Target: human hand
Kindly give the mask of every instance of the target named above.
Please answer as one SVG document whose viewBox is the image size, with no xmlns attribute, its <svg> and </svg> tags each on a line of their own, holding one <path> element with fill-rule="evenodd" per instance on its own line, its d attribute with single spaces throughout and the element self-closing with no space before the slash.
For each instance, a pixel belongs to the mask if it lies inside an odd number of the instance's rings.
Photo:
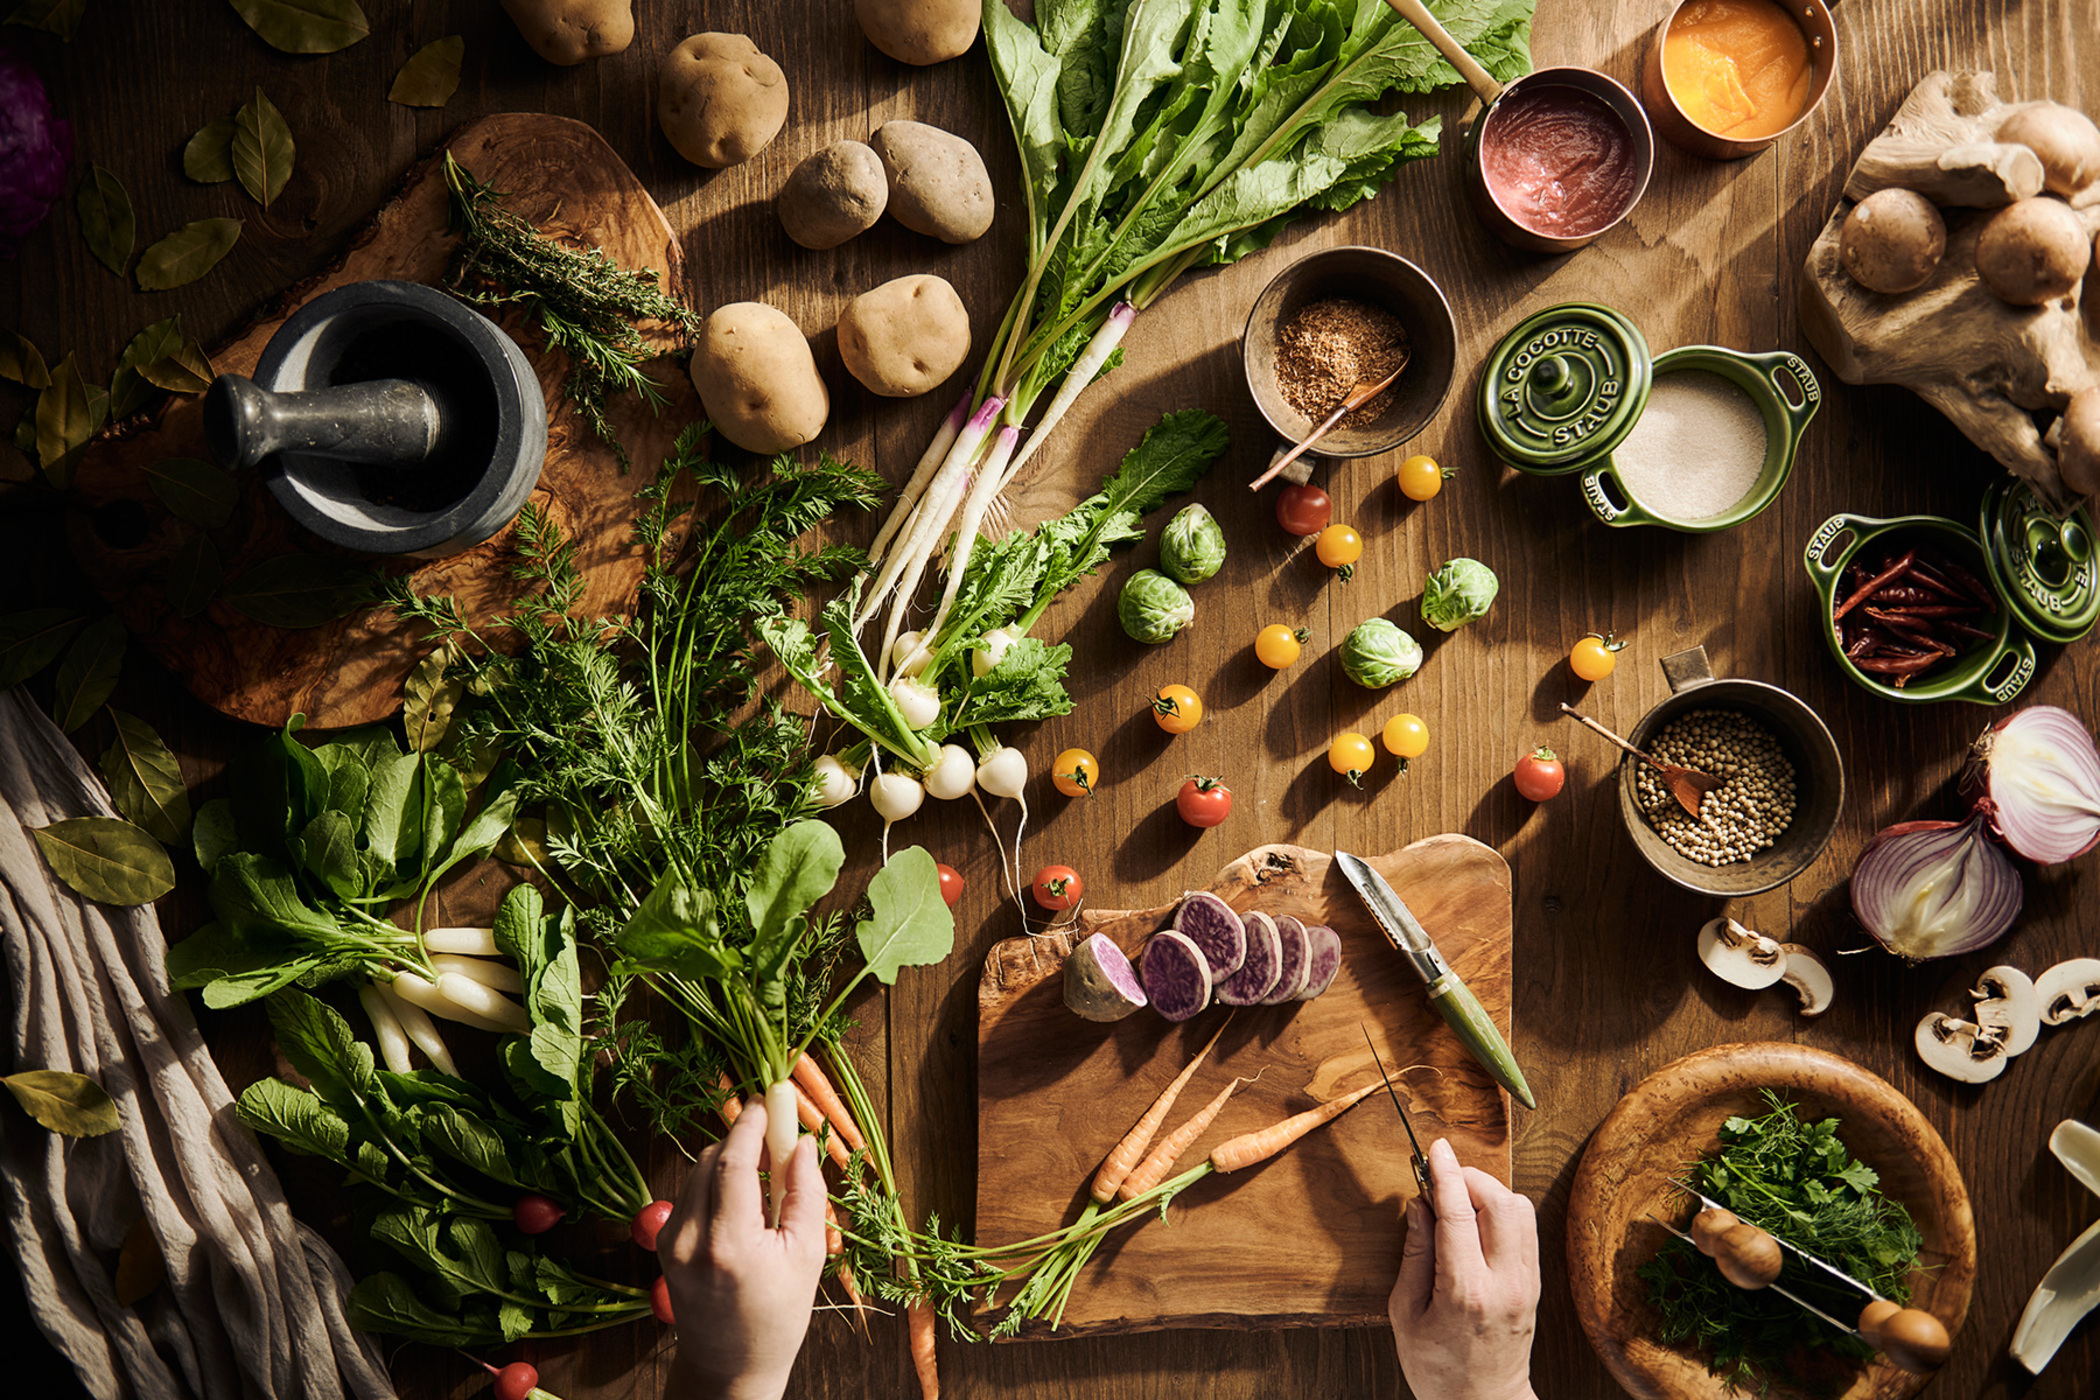
<svg viewBox="0 0 2100 1400">
<path fill-rule="evenodd" d="M 1448 1142 L 1440 1139 L 1427 1152 L 1436 1213 L 1433 1220 L 1420 1197 L 1408 1201 L 1406 1236 L 1398 1276 L 1388 1302 L 1400 1367 L 1413 1394 L 1426 1400 L 1536 1400 L 1530 1382 L 1530 1353 L 1541 1286 L 1534 1204 L 1478 1169 L 1461 1166 Z"/>
<path fill-rule="evenodd" d="M 678 1350 L 668 1400 L 779 1400 L 806 1333 L 825 1258 L 825 1190 L 814 1137 L 802 1136 L 788 1164 L 780 1228 L 766 1225 L 764 1192 L 758 1172 L 767 1119 L 763 1099 L 751 1098 L 722 1142 L 705 1150 L 687 1180 L 682 1196 L 659 1235 L 658 1251 L 677 1324 Z"/>
</svg>

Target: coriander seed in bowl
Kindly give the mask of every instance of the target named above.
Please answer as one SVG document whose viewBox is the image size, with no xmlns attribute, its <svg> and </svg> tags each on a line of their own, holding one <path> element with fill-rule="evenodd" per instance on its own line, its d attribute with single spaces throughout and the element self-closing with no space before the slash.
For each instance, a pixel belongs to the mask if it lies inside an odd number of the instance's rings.
<svg viewBox="0 0 2100 1400">
<path fill-rule="evenodd" d="M 1752 717 L 1736 710 L 1694 710 L 1668 723 L 1653 740 L 1648 751 L 1661 763 L 1681 766 L 1722 779 L 1722 785 L 1702 797 L 1697 818 L 1686 812 L 1654 769 L 1643 766 L 1635 771 L 1636 800 L 1642 814 L 1674 851 L 1697 864 L 1718 867 L 1747 861 L 1777 843 L 1792 821 L 1795 798 L 1795 771 L 1778 740 Z"/>
</svg>

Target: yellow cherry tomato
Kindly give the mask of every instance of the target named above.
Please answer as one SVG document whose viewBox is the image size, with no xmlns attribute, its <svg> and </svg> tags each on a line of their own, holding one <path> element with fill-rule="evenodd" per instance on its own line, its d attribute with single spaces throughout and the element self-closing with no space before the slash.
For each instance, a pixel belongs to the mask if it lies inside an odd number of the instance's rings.
<svg viewBox="0 0 2100 1400">
<path fill-rule="evenodd" d="M 1316 542 L 1316 553 L 1321 562 L 1330 568 L 1339 570 L 1344 581 L 1352 574 L 1354 563 L 1362 556 L 1364 544 L 1361 535 L 1352 527 L 1342 524 L 1331 524 L 1321 531 Z"/>
<path fill-rule="evenodd" d="M 1202 702 L 1192 689 L 1184 685 L 1167 685 L 1157 692 L 1152 703 L 1153 716 L 1161 729 L 1175 735 L 1187 733 L 1199 723 L 1203 714 Z"/>
<path fill-rule="evenodd" d="M 1421 756 L 1429 747 L 1429 733 L 1425 722 L 1418 716 L 1404 712 L 1387 722 L 1382 733 L 1382 740 L 1386 749 L 1403 761 Z"/>
<path fill-rule="evenodd" d="M 1396 478 L 1400 491 L 1413 501 L 1427 501 L 1438 494 L 1445 479 L 1454 474 L 1443 470 L 1433 458 L 1417 454 L 1404 459 L 1397 471 Z"/>
<path fill-rule="evenodd" d="M 1292 665 L 1299 657 L 1303 642 L 1309 638 L 1309 630 L 1304 628 L 1294 629 L 1282 624 L 1272 624 L 1262 629 L 1255 641 L 1256 654 L 1261 663 L 1273 669 L 1280 670 Z"/>
<path fill-rule="evenodd" d="M 1627 644 L 1608 633 L 1601 635 L 1592 633 L 1578 641 L 1571 650 L 1569 660 L 1570 668 L 1577 677 L 1588 682 L 1600 681 L 1612 674 L 1616 664 L 1616 653 Z"/>
<path fill-rule="evenodd" d="M 1375 759 L 1375 749 L 1367 737 L 1357 732 L 1344 732 L 1333 739 L 1328 752 L 1328 761 L 1335 772 L 1344 776 L 1354 785 L 1360 785 L 1362 777 L 1370 770 Z"/>
<path fill-rule="evenodd" d="M 1059 792 L 1069 797 L 1090 797 L 1098 783 L 1099 769 L 1095 756 L 1086 750 L 1074 748 L 1060 752 L 1052 766 L 1053 784 Z"/>
</svg>

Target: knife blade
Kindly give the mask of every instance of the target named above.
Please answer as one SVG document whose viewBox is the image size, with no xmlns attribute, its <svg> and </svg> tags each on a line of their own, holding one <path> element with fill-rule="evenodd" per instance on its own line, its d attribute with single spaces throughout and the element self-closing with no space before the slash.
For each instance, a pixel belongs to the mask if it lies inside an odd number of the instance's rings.
<svg viewBox="0 0 2100 1400">
<path fill-rule="evenodd" d="M 1356 856 L 1337 850 L 1334 861 L 1371 916 L 1374 924 L 1423 980 L 1431 1004 L 1469 1052 L 1497 1082 L 1528 1108 L 1536 1108 L 1536 1100 L 1508 1045 L 1465 982 L 1446 963 L 1430 936 L 1388 883 L 1374 868 Z"/>
<path fill-rule="evenodd" d="M 1368 1028 L 1359 1023 L 1367 1045 L 1409 1140 L 1412 1168 L 1418 1188 L 1418 1195 L 1434 1217 L 1435 1212 L 1434 1201 L 1426 1158 L 1403 1105 L 1398 1098 L 1389 1074 L 1368 1033 Z"/>
</svg>

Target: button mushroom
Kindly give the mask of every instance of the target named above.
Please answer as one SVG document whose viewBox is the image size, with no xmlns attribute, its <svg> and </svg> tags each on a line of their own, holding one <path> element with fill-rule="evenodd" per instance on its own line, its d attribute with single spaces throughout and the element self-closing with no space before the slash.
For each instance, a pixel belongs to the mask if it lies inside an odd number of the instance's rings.
<svg viewBox="0 0 2100 1400">
<path fill-rule="evenodd" d="M 1918 1023 L 1914 1039 L 1917 1052 L 1928 1066 L 1959 1082 L 1976 1084 L 1989 1081 L 2002 1073 L 2008 1058 L 2000 1041 L 1978 1024 L 1932 1011 Z"/>
<path fill-rule="evenodd" d="M 1828 968 L 1814 952 L 1802 945 L 1789 943 L 1780 945 L 1784 956 L 1782 980 L 1796 991 L 1801 999 L 1800 1014 L 1806 1017 L 1818 1016 L 1829 1008 L 1834 994 L 1834 981 Z"/>
<path fill-rule="evenodd" d="M 1872 291 L 1889 294 L 1909 292 L 1927 283 L 1937 270 L 1946 247 L 1947 234 L 1943 218 L 1931 202 L 1912 190 L 1894 187 L 1879 190 L 1854 206 L 1844 221 L 1840 235 L 1839 262 L 1851 279 Z"/>
<path fill-rule="evenodd" d="M 1709 970 L 1733 985 L 1749 990 L 1759 990 L 1776 984 L 1785 972 L 1786 955 L 1778 942 L 1748 929 L 1735 921 L 1724 917 L 1710 920 L 1701 928 L 1698 939 L 1698 955 Z"/>
<path fill-rule="evenodd" d="M 2001 965 L 1985 970 L 1970 994 L 1976 1004 L 1975 1021 L 1996 1036 L 2008 1058 L 2018 1056 L 2032 1046 L 2038 1036 L 2041 1022 L 2041 1001 L 2033 981 L 2017 968 Z"/>
<path fill-rule="evenodd" d="M 2047 1025 L 2058 1026 L 2087 1016 L 2100 1009 L 2100 959 L 2080 958 L 2056 964 L 2035 980 L 2041 1018 Z"/>
<path fill-rule="evenodd" d="M 2000 300 L 2015 306 L 2037 306 L 2069 294 L 2082 277 L 2091 259 L 2091 242 L 2078 215 L 2060 200 L 2044 196 L 2023 199 L 1991 216 L 1975 244 L 1976 269 L 1987 288 Z"/>
</svg>

